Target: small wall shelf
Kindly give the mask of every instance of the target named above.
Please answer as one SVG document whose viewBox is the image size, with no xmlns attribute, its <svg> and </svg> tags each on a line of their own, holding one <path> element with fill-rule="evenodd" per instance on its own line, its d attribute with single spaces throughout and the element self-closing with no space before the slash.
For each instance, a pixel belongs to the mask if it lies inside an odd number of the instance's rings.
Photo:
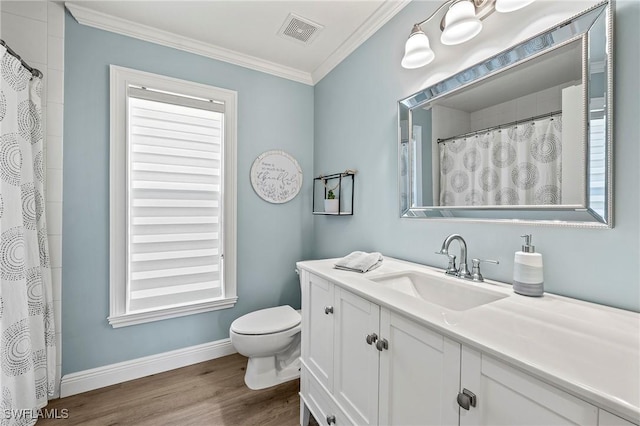
<svg viewBox="0 0 640 426">
<path fill-rule="evenodd" d="M 353 215 L 354 195 L 354 184 L 355 170 L 346 170 L 345 172 L 332 174 L 324 176 L 322 175 L 314 178 L 313 189 L 313 194 L 312 211 L 314 215 L 325 215 L 340 216 Z M 335 199 L 331 200 L 327 199 L 329 192 L 333 192 Z M 333 201 L 329 203 L 325 203 L 326 201 Z"/>
</svg>

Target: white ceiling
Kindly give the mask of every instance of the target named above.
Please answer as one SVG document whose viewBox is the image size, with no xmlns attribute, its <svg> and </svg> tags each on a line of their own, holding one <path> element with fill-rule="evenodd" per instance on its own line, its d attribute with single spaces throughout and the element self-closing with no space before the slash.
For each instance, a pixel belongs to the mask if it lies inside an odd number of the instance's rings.
<svg viewBox="0 0 640 426">
<path fill-rule="evenodd" d="M 267 0 L 203 1 L 84 1 L 66 2 L 67 7 L 79 22 L 156 42 L 164 40 L 177 47 L 188 46 L 187 50 L 268 72 L 310 84 L 317 82 L 372 34 L 405 6 L 409 0 L 305 0 L 289 1 Z M 308 45 L 277 34 L 290 12 L 319 24 L 324 27 Z"/>
</svg>

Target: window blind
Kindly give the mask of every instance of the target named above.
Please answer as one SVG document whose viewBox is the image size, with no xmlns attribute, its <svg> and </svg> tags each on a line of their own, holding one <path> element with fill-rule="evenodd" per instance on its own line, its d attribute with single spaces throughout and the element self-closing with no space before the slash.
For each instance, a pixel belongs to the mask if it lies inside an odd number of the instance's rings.
<svg viewBox="0 0 640 426">
<path fill-rule="evenodd" d="M 209 301 L 222 296 L 223 261 L 222 246 L 222 161 L 224 104 L 140 88 L 128 87 L 128 162 L 127 181 L 128 185 L 127 256 L 127 312 L 135 312 Z"/>
</svg>

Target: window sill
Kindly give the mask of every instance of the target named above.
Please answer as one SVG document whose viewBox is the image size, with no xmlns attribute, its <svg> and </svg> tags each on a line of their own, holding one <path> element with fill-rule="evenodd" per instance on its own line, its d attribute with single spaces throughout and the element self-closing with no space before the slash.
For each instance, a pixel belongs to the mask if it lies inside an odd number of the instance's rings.
<svg viewBox="0 0 640 426">
<path fill-rule="evenodd" d="M 206 312 L 223 309 L 227 309 L 233 307 L 237 301 L 237 297 L 230 297 L 230 298 L 195 304 L 180 306 L 145 312 L 127 313 L 112 315 L 107 318 L 109 323 L 113 328 L 117 328 L 162 320 Z"/>
</svg>

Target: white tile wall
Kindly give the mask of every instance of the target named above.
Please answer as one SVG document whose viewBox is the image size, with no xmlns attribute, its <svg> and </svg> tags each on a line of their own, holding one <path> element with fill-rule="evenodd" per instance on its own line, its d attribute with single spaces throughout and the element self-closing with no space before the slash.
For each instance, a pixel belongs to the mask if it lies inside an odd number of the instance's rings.
<svg viewBox="0 0 640 426">
<path fill-rule="evenodd" d="M 57 70 L 49 68 L 48 76 L 46 76 L 47 90 L 46 89 L 47 97 L 47 102 L 55 103 L 61 105 L 63 104 L 64 96 L 64 92 L 63 88 L 64 84 L 64 72 L 60 70 Z"/>
<path fill-rule="evenodd" d="M 63 104 L 54 102 L 47 102 L 47 120 L 49 121 L 47 129 L 47 135 L 56 136 L 60 137 L 63 136 Z"/>
<path fill-rule="evenodd" d="M 535 93 L 531 94 L 470 113 L 471 131 L 480 130 L 507 123 L 532 117 L 550 112 L 558 111 L 562 109 L 562 89 L 572 84 L 566 83 Z"/>
<path fill-rule="evenodd" d="M 3 38 L 15 52 L 19 54 L 25 61 L 30 62 L 47 63 L 47 36 L 46 23 L 6 12 L 3 5 L 2 28 Z"/>
<path fill-rule="evenodd" d="M 62 235 L 62 202 L 56 202 L 46 201 L 47 223 L 48 233 L 52 235 Z"/>
<path fill-rule="evenodd" d="M 53 235 L 49 233 L 48 235 L 49 237 L 48 242 L 49 240 L 50 256 L 50 264 L 52 268 L 62 268 L 61 257 L 61 239 L 62 241 L 61 235 Z"/>
<path fill-rule="evenodd" d="M 62 269 L 60 268 L 52 268 L 52 282 L 54 295 L 60 295 L 61 293 L 62 277 Z"/>
<path fill-rule="evenodd" d="M 48 68 L 53 69 L 60 70 L 64 70 L 64 37 L 57 37 L 49 35 L 48 38 Z"/>
<path fill-rule="evenodd" d="M 61 333 L 62 277 L 62 188 L 63 142 L 64 68 L 64 6 L 62 2 L 44 1 L 0 1 L 0 37 L 29 64 L 44 72 L 43 115 L 46 132 L 45 143 L 46 165 L 46 186 L 45 193 L 53 289 L 57 344 L 57 383 L 59 389 L 62 359 Z"/>
<path fill-rule="evenodd" d="M 62 202 L 62 170 L 58 169 L 54 169 L 47 167 L 47 173 L 46 200 L 49 202 Z"/>
<path fill-rule="evenodd" d="M 46 163 L 49 168 L 58 169 L 62 169 L 62 161 L 63 157 L 62 144 L 62 137 L 49 135 L 47 141 Z"/>
<path fill-rule="evenodd" d="M 46 24 L 48 19 L 48 7 L 46 2 L 36 1 L 3 1 L 2 10 L 4 12 L 13 14 L 19 16 L 28 18 L 32 20 L 37 20 L 42 21 Z"/>
<path fill-rule="evenodd" d="M 65 12 L 62 3 L 58 4 L 53 3 L 49 2 L 47 9 L 47 13 L 48 35 L 57 37 L 64 38 L 64 18 Z"/>
</svg>

